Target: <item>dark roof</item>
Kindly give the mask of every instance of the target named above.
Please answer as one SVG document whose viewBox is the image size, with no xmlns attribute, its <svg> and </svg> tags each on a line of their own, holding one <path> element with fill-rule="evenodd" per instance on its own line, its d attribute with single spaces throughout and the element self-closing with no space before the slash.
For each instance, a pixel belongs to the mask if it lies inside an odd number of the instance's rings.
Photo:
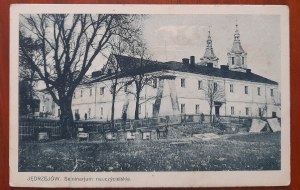
<svg viewBox="0 0 300 190">
<path fill-rule="evenodd" d="M 245 73 L 247 72 L 232 71 L 227 69 L 215 68 L 206 66 L 198 65 L 191 66 L 190 64 L 188 65 L 173 61 L 165 62 L 152 61 L 152 60 L 143 61 L 144 66 L 140 66 L 140 59 L 128 56 L 114 55 L 117 61 L 120 66 L 122 72 L 120 73 L 118 77 L 123 77 L 130 76 L 142 73 L 148 73 L 158 71 L 169 70 L 181 72 L 191 73 L 204 75 L 223 78 L 233 79 L 237 80 L 246 81 L 256 82 L 277 85 L 278 83 L 274 81 L 261 76 L 251 72 Z M 111 77 L 103 77 L 102 75 L 101 79 L 107 79 Z"/>
<path fill-rule="evenodd" d="M 251 72 L 249 73 L 229 70 L 217 68 L 212 68 L 207 66 L 197 65 L 192 66 L 190 65 L 185 65 L 179 62 L 165 62 L 167 63 L 162 63 L 164 69 L 169 70 L 192 73 L 216 77 L 233 79 L 238 80 L 256 82 L 262 83 L 273 84 L 277 85 L 278 83 L 274 81 L 261 76 Z"/>
<path fill-rule="evenodd" d="M 121 70 L 128 70 L 135 69 L 139 67 L 144 67 L 146 64 L 148 68 L 151 65 L 155 65 L 161 62 L 145 59 L 141 61 L 141 59 L 133 57 L 121 55 L 118 55 L 114 54 L 115 59 L 116 57 L 117 63 L 118 63 Z"/>
</svg>

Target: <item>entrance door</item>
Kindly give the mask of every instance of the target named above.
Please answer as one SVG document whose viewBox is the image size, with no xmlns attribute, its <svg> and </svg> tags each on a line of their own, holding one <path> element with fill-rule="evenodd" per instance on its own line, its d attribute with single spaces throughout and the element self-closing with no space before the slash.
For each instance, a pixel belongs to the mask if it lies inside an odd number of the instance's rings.
<svg viewBox="0 0 300 190">
<path fill-rule="evenodd" d="M 219 111 L 220 107 L 221 106 L 215 106 L 215 115 L 218 116 L 220 115 Z"/>
</svg>

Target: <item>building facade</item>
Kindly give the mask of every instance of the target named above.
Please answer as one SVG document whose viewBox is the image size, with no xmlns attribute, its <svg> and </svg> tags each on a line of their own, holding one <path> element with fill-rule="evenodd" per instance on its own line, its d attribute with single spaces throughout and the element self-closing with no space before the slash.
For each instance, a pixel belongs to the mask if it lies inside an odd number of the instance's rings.
<svg viewBox="0 0 300 190">
<path fill-rule="evenodd" d="M 160 62 L 147 60 L 147 64 L 140 65 L 141 59 L 128 56 L 111 54 L 104 68 L 100 71 L 94 72 L 88 80 L 84 80 L 76 89 L 73 96 L 72 108 L 73 113 L 79 115 L 81 119 L 107 121 L 111 120 L 112 109 L 114 106 L 114 119 L 135 119 L 137 95 L 137 88 L 134 81 L 139 76 L 143 76 L 143 88 L 140 90 L 138 106 L 138 114 L 139 118 L 145 118 L 186 114 L 191 115 L 209 114 L 227 116 L 260 117 L 258 116 L 271 117 L 281 117 L 280 110 L 280 92 L 278 88 L 278 83 L 254 73 L 248 68 L 246 51 L 242 47 L 238 27 L 236 24 L 236 30 L 234 34 L 233 46 L 227 54 L 229 62 L 225 65 L 218 66 L 218 57 L 213 53 L 212 39 L 209 31 L 204 57 L 200 58 L 200 63 L 195 63 L 195 55 L 189 58 L 183 58 L 181 62 Z M 59 115 L 59 108 L 52 103 L 46 106 L 41 103 L 55 115 Z M 115 84 L 115 99 L 113 96 L 114 92 L 113 87 Z"/>
</svg>

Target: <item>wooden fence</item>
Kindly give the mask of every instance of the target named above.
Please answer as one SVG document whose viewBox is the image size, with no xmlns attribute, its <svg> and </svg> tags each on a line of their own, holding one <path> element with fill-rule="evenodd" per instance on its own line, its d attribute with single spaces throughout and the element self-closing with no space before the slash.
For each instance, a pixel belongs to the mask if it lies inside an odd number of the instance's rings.
<svg viewBox="0 0 300 190">
<path fill-rule="evenodd" d="M 160 127 L 168 125 L 169 126 L 181 124 L 204 123 L 210 123 L 211 117 L 213 122 L 220 123 L 229 123 L 243 125 L 249 127 L 253 118 L 249 117 L 243 117 L 221 116 L 214 116 L 199 114 L 190 115 L 184 114 L 179 115 L 167 116 L 162 116 L 155 118 L 148 118 L 136 120 L 128 120 L 124 121 L 120 120 L 116 120 L 113 126 L 110 122 L 96 121 L 87 121 L 89 120 L 75 121 L 75 128 L 84 128 L 84 131 L 91 133 L 104 133 L 110 130 L 123 130 L 145 128 L 150 128 L 154 129 Z M 20 118 L 19 123 L 19 140 L 32 139 L 36 139 L 37 132 L 48 132 L 50 138 L 61 138 L 61 124 L 59 120 L 47 119 L 38 119 Z"/>
</svg>

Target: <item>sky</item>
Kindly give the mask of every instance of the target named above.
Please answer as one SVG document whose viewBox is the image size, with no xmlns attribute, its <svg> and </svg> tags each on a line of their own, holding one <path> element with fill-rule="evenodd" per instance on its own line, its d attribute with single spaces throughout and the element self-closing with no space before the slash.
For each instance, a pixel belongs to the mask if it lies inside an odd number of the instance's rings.
<svg viewBox="0 0 300 190">
<path fill-rule="evenodd" d="M 280 61 L 281 57 L 280 42 L 280 17 L 276 15 L 194 15 L 178 15 L 174 14 L 170 15 L 147 15 L 144 21 L 143 28 L 143 36 L 153 60 L 164 61 L 180 61 L 184 58 L 188 58 L 193 55 L 198 63 L 204 54 L 209 27 L 210 26 L 212 41 L 215 54 L 219 59 L 219 65 L 227 64 L 227 54 L 232 47 L 234 34 L 237 22 L 240 34 L 240 38 L 243 49 L 247 52 L 247 66 L 255 73 L 276 81 L 280 83 Z"/>
</svg>

